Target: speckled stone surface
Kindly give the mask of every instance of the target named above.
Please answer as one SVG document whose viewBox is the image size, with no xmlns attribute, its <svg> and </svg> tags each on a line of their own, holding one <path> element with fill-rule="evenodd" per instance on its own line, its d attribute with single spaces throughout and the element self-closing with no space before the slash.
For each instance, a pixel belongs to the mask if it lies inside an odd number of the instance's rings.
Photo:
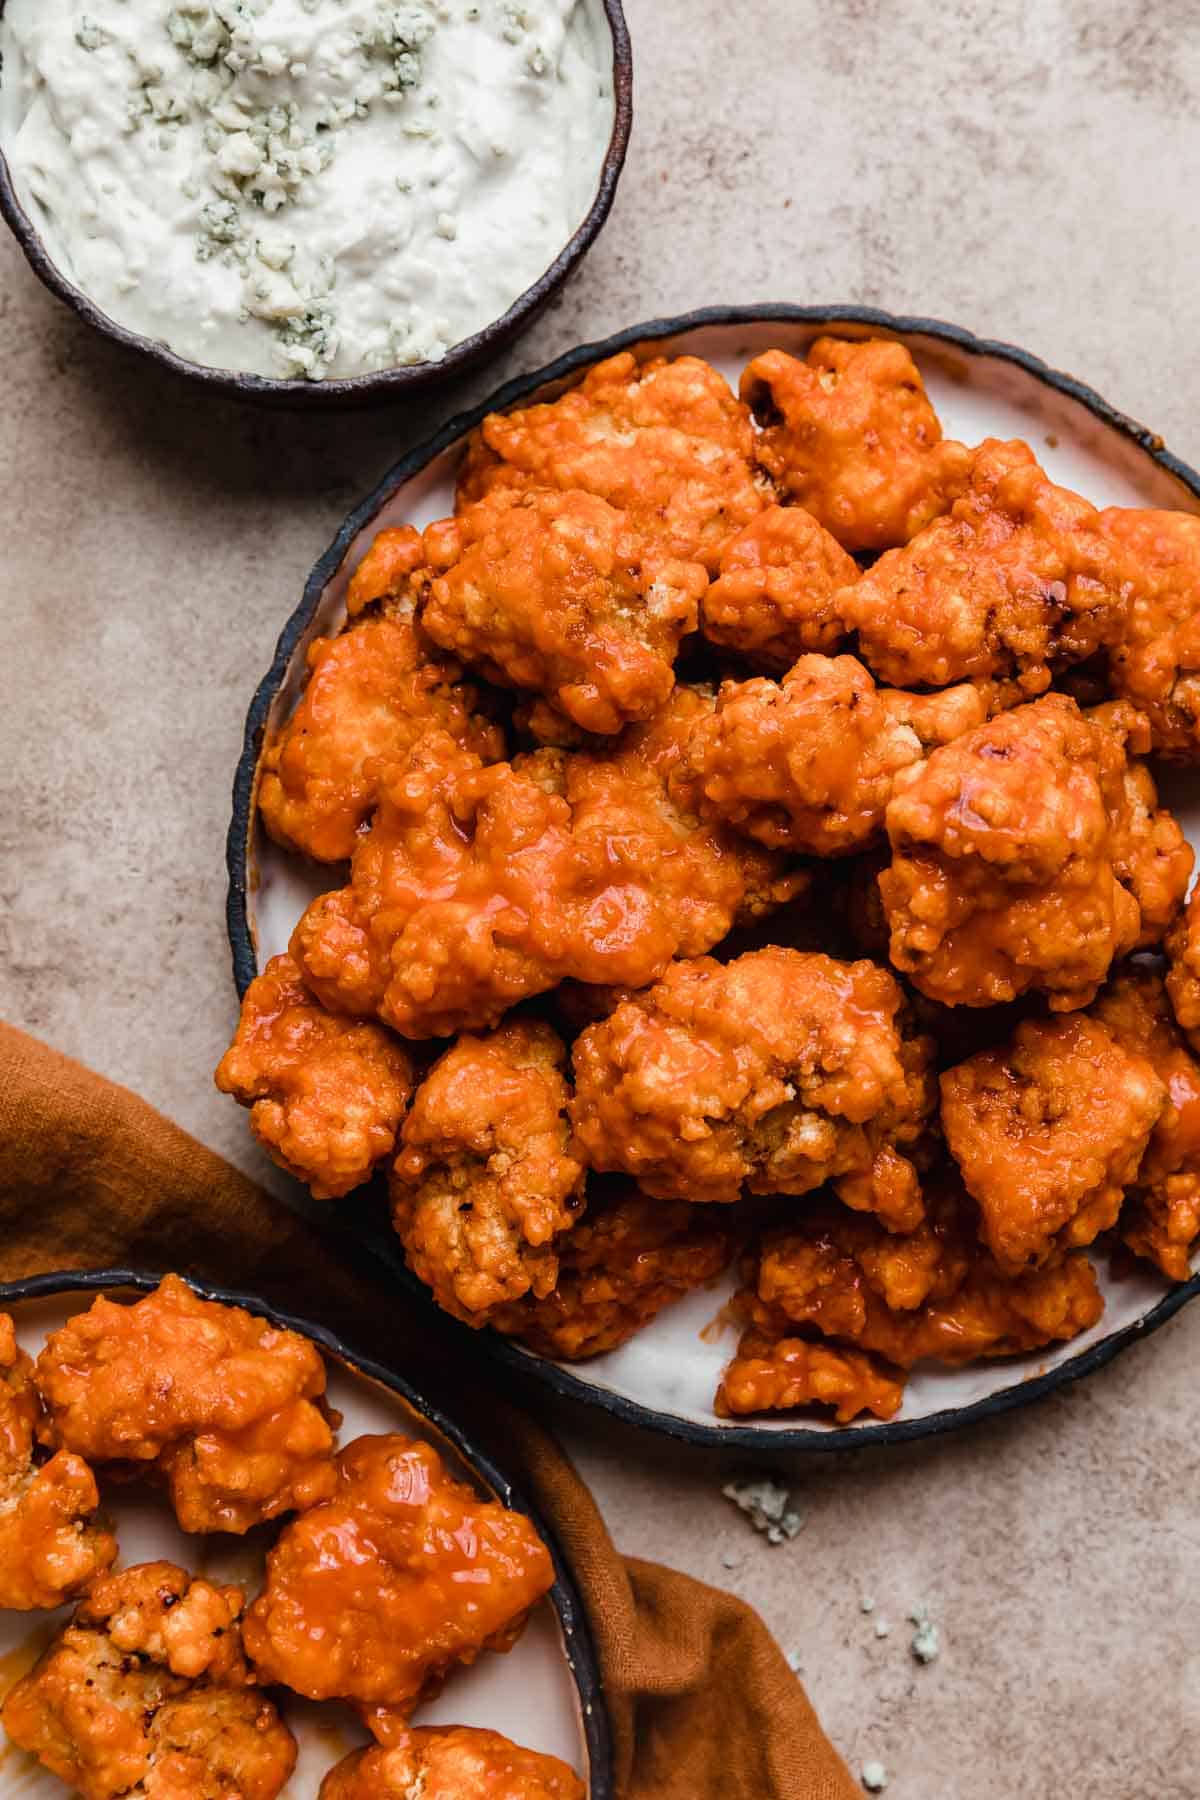
<svg viewBox="0 0 1200 1800">
<path fill-rule="evenodd" d="M 217 1097 L 209 1077 L 235 1018 L 222 916 L 229 788 L 247 700 L 311 564 L 350 503 L 430 424 L 506 375 L 636 319 L 718 300 L 856 301 L 936 314 L 1018 342 L 1084 378 L 1200 461 L 1200 357 L 1190 309 L 1200 278 L 1193 171 L 1200 142 L 1200 32 L 1190 0 L 968 0 L 923 6 L 875 0 L 627 0 L 638 57 L 636 140 L 610 228 L 565 297 L 504 363 L 426 407 L 316 421 L 235 408 L 162 379 L 90 335 L 36 285 L 8 238 L 0 242 L 0 487 L 4 540 L 0 588 L 0 1013 L 131 1086 L 243 1167 L 263 1173 L 237 1108 Z M 671 1448 L 576 1415 L 556 1415 L 624 1546 L 730 1586 L 759 1605 L 799 1664 L 814 1700 L 852 1768 L 882 1760 L 897 1800 L 1036 1800 L 1075 1791 L 1097 1800 L 1189 1800 L 1199 1791 L 1200 1641 L 1192 1599 L 1200 1578 L 1197 1307 L 1065 1398 L 935 1445 L 797 1464 L 787 1471 L 808 1523 L 794 1544 L 768 1550 L 719 1494 L 728 1459 Z M 941 1626 L 942 1656 L 926 1668 L 910 1657 L 907 1612 L 923 1601 Z"/>
</svg>

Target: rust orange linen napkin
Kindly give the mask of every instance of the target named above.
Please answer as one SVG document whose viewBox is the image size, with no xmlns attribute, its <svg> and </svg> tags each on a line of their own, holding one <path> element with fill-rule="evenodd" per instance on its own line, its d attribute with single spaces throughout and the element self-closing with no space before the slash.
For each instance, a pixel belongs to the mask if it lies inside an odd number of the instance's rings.
<svg viewBox="0 0 1200 1800">
<path fill-rule="evenodd" d="M 589 1492 L 555 1442 L 488 1385 L 488 1369 L 478 1358 L 466 1365 L 455 1333 L 431 1343 L 429 1319 L 412 1320 L 371 1271 L 351 1266 L 346 1252 L 139 1099 L 10 1027 L 0 1025 L 0 1280 L 85 1266 L 174 1270 L 251 1292 L 343 1334 L 348 1343 L 394 1368 L 479 1434 L 503 1445 L 497 1460 L 533 1497 L 558 1533 L 588 1607 L 614 1731 L 619 1789 L 624 1800 L 849 1800 L 859 1791 L 822 1731 L 802 1689 L 757 1614 L 736 1599 L 670 1570 L 617 1555 Z"/>
</svg>

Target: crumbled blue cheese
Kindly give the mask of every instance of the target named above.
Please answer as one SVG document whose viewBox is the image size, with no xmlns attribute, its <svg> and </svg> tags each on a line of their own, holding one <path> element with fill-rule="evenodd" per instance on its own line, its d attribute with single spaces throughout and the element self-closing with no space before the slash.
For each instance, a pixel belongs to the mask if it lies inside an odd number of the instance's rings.
<svg viewBox="0 0 1200 1800">
<path fill-rule="evenodd" d="M 0 137 L 23 201 L 58 267 L 115 320 L 203 365 L 314 379 L 442 358 L 452 346 L 502 315 L 559 253 L 591 204 L 612 125 L 613 98 L 593 0 L 232 0 L 94 0 L 82 15 L 75 0 L 8 0 L 0 21 Z"/>
<path fill-rule="evenodd" d="M 880 1639 L 884 1639 L 890 1635 L 891 1627 L 890 1622 L 884 1618 L 880 1618 L 876 1620 L 874 1628 L 875 1636 Z"/>
<path fill-rule="evenodd" d="M 884 1792 L 888 1785 L 889 1779 L 886 1769 L 882 1763 L 877 1760 L 872 1760 L 864 1763 L 861 1772 L 861 1781 L 865 1790 L 872 1793 Z"/>
<path fill-rule="evenodd" d="M 750 1480 L 729 1482 L 721 1490 L 748 1518 L 754 1529 L 763 1534 L 770 1545 L 779 1545 L 796 1537 L 803 1528 L 803 1517 L 791 1504 L 790 1490 L 767 1478 L 755 1478 Z"/>
<path fill-rule="evenodd" d="M 910 1643 L 911 1652 L 915 1659 L 924 1664 L 932 1663 L 939 1656 L 941 1647 L 939 1629 L 929 1616 L 928 1609 L 923 1605 L 917 1605 L 909 1615 L 910 1622 L 916 1627 Z"/>
</svg>

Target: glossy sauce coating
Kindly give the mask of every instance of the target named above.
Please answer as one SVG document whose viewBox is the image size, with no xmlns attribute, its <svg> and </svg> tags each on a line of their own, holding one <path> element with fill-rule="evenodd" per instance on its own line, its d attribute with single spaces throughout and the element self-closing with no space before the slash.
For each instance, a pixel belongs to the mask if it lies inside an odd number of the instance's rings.
<svg viewBox="0 0 1200 1800">
<path fill-rule="evenodd" d="M 403 1714 L 434 1692 L 456 1664 L 471 1663 L 483 1649 L 508 1650 L 517 1639 L 530 1607 L 549 1589 L 555 1576 L 550 1556 L 527 1518 L 479 1495 L 448 1472 L 433 1446 L 397 1435 L 358 1438 L 337 1457 L 337 1491 L 286 1527 L 268 1557 L 266 1585 L 246 1616 L 246 1650 L 262 1679 L 282 1683 L 313 1699 L 341 1698 Z"/>
</svg>

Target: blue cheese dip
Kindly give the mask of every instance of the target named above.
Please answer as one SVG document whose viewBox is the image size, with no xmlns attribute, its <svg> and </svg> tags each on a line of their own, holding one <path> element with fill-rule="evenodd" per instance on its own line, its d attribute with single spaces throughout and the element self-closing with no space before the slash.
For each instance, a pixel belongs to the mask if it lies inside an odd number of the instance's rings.
<svg viewBox="0 0 1200 1800">
<path fill-rule="evenodd" d="M 613 123 L 611 55 L 595 0 L 406 0 L 8 0 L 0 24 L 0 139 L 20 198 L 58 269 L 114 321 L 205 367 L 316 381 L 442 358 L 450 348 L 503 315 L 549 266 L 585 218 L 595 196 Z"/>
</svg>

